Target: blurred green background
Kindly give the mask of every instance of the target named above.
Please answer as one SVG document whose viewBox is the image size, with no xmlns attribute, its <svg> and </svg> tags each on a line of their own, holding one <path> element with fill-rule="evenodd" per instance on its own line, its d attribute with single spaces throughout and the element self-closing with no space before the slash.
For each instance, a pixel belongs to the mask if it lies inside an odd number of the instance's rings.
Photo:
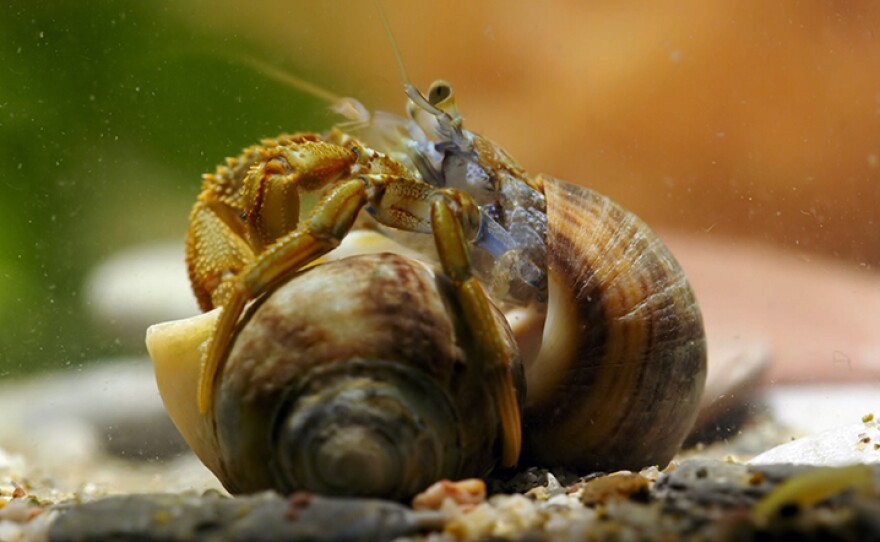
<svg viewBox="0 0 880 542">
<path fill-rule="evenodd" d="M 276 60 L 275 65 L 284 68 L 282 61 L 244 39 L 201 30 L 179 14 L 177 2 L 7 2 L 0 23 L 0 154 L 0 376 L 78 364 L 110 355 L 144 351 L 141 344 L 122 340 L 90 319 L 83 293 L 84 277 L 94 264 L 128 244 L 180 238 L 182 246 L 189 208 L 199 190 L 201 174 L 251 142 L 291 129 L 321 129 L 333 121 L 322 103 L 275 82 L 233 60 L 241 54 Z"/>
</svg>

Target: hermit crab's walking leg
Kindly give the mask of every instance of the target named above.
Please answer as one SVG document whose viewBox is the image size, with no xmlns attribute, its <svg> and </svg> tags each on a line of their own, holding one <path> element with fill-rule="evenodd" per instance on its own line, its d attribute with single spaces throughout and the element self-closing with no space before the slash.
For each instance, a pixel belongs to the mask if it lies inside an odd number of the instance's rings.
<svg viewBox="0 0 880 542">
<path fill-rule="evenodd" d="M 439 256 L 445 273 L 452 281 L 467 324 L 472 333 L 479 358 L 485 361 L 486 374 L 501 422 L 503 443 L 502 466 L 514 466 L 519 458 L 522 437 L 520 413 L 516 390 L 511 369 L 510 349 L 505 346 L 505 339 L 485 291 L 476 278 L 472 276 L 469 249 L 465 241 L 460 215 L 452 206 L 454 202 L 448 196 L 435 198 L 430 209 L 433 232 Z"/>
<path fill-rule="evenodd" d="M 201 197 L 194 207 L 190 217 L 191 226 L 187 235 L 186 256 L 190 280 L 201 309 L 207 311 L 221 304 L 228 296 L 231 282 L 255 257 L 253 249 L 234 227 L 237 216 L 232 216 L 235 210 L 216 201 L 203 201 Z"/>
<path fill-rule="evenodd" d="M 304 266 L 335 248 L 350 229 L 361 209 L 367 201 L 366 185 L 362 179 L 354 179 L 341 183 L 325 196 L 302 226 L 282 237 L 257 256 L 235 280 L 217 323 L 200 371 L 197 397 L 198 409 L 202 414 L 212 409 L 214 381 L 238 320 L 247 302 L 288 279 Z"/>
<path fill-rule="evenodd" d="M 191 214 L 186 243 L 186 262 L 193 290 L 203 312 L 224 305 L 235 279 L 266 245 L 275 240 L 267 239 L 265 233 L 275 234 L 276 238 L 294 229 L 298 220 L 299 201 L 297 186 L 309 171 L 323 171 L 332 180 L 334 174 L 344 174 L 353 158 L 337 146 L 330 146 L 319 141 L 316 134 L 301 133 L 263 140 L 261 144 L 248 147 L 239 157 L 230 158 L 213 173 L 205 175 L 202 190 Z M 286 162 L 290 170 L 281 166 L 280 161 Z M 246 222 L 242 221 L 241 214 L 246 213 Z M 326 152 L 316 152 L 316 147 Z M 309 149 L 303 153 L 297 149 Z"/>
</svg>

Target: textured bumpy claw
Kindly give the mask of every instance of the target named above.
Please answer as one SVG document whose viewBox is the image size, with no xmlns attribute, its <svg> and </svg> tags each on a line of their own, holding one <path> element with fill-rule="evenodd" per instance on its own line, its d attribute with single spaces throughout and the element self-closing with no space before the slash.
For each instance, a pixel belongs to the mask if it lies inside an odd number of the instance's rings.
<svg viewBox="0 0 880 542">
<path fill-rule="evenodd" d="M 200 371 L 197 398 L 198 410 L 204 414 L 212 408 L 214 382 L 231 339 L 234 328 L 247 302 L 289 278 L 304 266 L 336 247 L 351 227 L 360 210 L 366 202 L 366 187 L 361 179 L 354 179 L 337 186 L 323 199 L 304 226 L 291 232 L 266 249 L 236 279 L 231 294 L 224 305 Z"/>
</svg>

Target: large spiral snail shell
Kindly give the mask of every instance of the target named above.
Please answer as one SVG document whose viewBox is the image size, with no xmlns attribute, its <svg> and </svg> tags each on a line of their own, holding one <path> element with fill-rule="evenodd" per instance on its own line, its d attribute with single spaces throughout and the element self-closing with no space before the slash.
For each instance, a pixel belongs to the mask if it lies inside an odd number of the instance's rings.
<svg viewBox="0 0 880 542">
<path fill-rule="evenodd" d="M 548 293 L 547 313 L 537 354 L 524 355 L 528 390 L 524 418 L 525 456 L 542 465 L 565 465 L 581 471 L 635 469 L 650 465 L 665 465 L 679 449 L 695 419 L 706 376 L 706 344 L 701 315 L 693 293 L 678 263 L 660 240 L 642 220 L 594 190 L 543 177 L 547 214 L 547 243 Z"/>
<path fill-rule="evenodd" d="M 411 119 L 426 133 L 425 141 L 407 147 L 412 163 L 432 182 L 467 192 L 482 206 L 483 228 L 475 240 L 475 270 L 507 313 L 523 354 L 528 392 L 523 417 L 523 462 L 570 467 L 581 472 L 640 468 L 650 465 L 664 465 L 676 454 L 696 419 L 706 377 L 706 343 L 701 314 L 693 292 L 679 264 L 645 222 L 610 199 L 590 189 L 541 175 L 532 177 L 501 147 L 480 135 L 463 129 L 450 85 L 440 80 L 430 86 L 425 104 L 412 97 Z"/>
<path fill-rule="evenodd" d="M 431 85 L 426 96 L 410 91 L 410 131 L 423 134 L 400 149 L 427 180 L 468 193 L 482 208 L 481 235 L 475 237 L 475 270 L 508 314 L 519 343 L 526 371 L 527 395 L 523 416 L 524 462 L 565 466 L 581 471 L 636 469 L 649 465 L 665 465 L 679 449 L 695 421 L 706 378 L 706 342 L 700 310 L 684 272 L 664 244 L 641 219 L 596 191 L 540 175 L 532 178 L 503 148 L 478 134 L 463 129 L 450 84 L 441 80 Z"/>
<path fill-rule="evenodd" d="M 215 408 L 209 417 L 200 417 L 194 406 L 195 375 L 201 354 L 200 344 L 209 336 L 213 312 L 177 323 L 155 325 L 148 333 L 148 345 L 156 366 L 157 380 L 168 411 L 195 452 L 231 492 L 241 493 L 273 488 L 285 493 L 302 489 L 323 493 L 407 498 L 439 479 L 486 475 L 498 458 L 499 421 L 480 366 L 470 356 L 473 335 L 462 323 L 444 277 L 418 262 L 397 254 L 383 253 L 350 257 L 310 268 L 252 306 L 242 318 L 232 347 L 217 382 Z M 515 340 L 509 332 L 506 344 L 517 360 Z"/>
</svg>

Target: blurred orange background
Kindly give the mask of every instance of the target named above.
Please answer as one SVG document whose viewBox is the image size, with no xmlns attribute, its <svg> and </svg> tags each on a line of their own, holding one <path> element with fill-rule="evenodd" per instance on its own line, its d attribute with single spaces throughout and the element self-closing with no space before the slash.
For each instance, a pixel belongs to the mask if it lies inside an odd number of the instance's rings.
<svg viewBox="0 0 880 542">
<path fill-rule="evenodd" d="M 436 77 L 452 82 L 467 127 L 499 142 L 531 172 L 542 172 L 604 192 L 640 215 L 667 238 L 691 277 L 703 306 L 709 334 L 769 344 L 773 354 L 770 381 L 857 380 L 880 377 L 880 282 L 874 270 L 880 262 L 880 4 L 873 2 L 658 1 L 654 2 L 403 2 L 382 2 L 412 81 L 423 90 Z M 402 112 L 404 100 L 399 72 L 375 5 L 368 3 L 266 2 L 244 8 L 232 0 L 215 3 L 210 18 L 197 15 L 198 23 L 233 38 L 245 34 L 273 52 L 264 62 L 285 67 L 298 76 L 362 100 L 370 108 Z"/>
<path fill-rule="evenodd" d="M 412 81 L 422 89 L 441 76 L 453 84 L 468 127 L 498 141 L 529 169 L 595 188 L 621 201 L 654 225 L 695 233 L 720 233 L 828 255 L 868 267 L 880 264 L 880 231 L 876 209 L 880 196 L 880 5 L 874 2 L 683 2 L 664 0 L 656 2 L 395 2 L 383 2 Z M 402 112 L 404 96 L 389 42 L 373 4 L 263 2 L 246 8 L 228 0 L 203 22 L 226 34 L 246 33 L 262 41 L 300 75 L 330 85 L 335 92 L 360 98 L 369 107 Z"/>
</svg>

